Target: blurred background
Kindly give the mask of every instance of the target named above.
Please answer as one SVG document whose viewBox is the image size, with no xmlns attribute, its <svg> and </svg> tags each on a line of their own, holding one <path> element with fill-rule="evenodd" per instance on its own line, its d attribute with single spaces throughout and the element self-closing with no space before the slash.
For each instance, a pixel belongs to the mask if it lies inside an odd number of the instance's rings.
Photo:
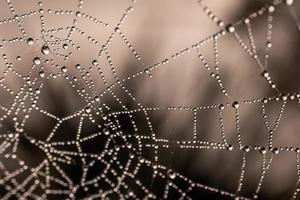
<svg viewBox="0 0 300 200">
<path fill-rule="evenodd" d="M 9 0 L 0 2 L 0 44 L 1 50 L 0 68 L 1 78 L 0 99 L 1 135 L 0 178 L 5 179 L 8 175 L 5 171 L 12 172 L 21 167 L 11 155 L 15 143 L 6 138 L 11 134 L 18 134 L 18 150 L 14 153 L 31 168 L 38 166 L 47 156 L 37 145 L 47 143 L 47 136 L 56 129 L 51 142 L 75 141 L 78 127 L 82 122 L 82 137 L 109 129 L 114 141 L 112 147 L 127 145 L 134 147 L 123 150 L 114 158 L 114 153 L 103 158 L 108 162 L 113 159 L 108 172 L 107 179 L 113 182 L 120 177 L 128 159 L 134 154 L 131 167 L 134 171 L 143 157 L 151 162 L 151 166 L 142 168 L 133 180 L 124 180 L 127 186 L 100 198 L 119 199 L 119 192 L 129 199 L 145 199 L 148 195 L 137 190 L 142 187 L 134 182 L 138 180 L 154 194 L 153 199 L 163 199 L 168 181 L 168 169 L 185 176 L 186 180 L 174 180 L 178 188 L 169 191 L 168 199 L 179 199 L 185 190 L 191 199 L 231 199 L 235 198 L 203 189 L 187 191 L 189 180 L 235 194 L 240 177 L 244 153 L 239 148 L 236 133 L 235 110 L 230 106 L 233 101 L 239 101 L 239 124 L 243 145 L 267 147 L 269 133 L 265 126 L 261 102 L 241 103 L 246 100 L 260 99 L 278 96 L 282 93 L 290 95 L 299 93 L 300 77 L 299 59 L 300 53 L 299 27 L 300 3 L 296 1 L 291 7 L 283 3 L 274 7 L 272 27 L 272 45 L 270 49 L 267 69 L 278 90 L 274 90 L 261 75 L 262 70 L 240 45 L 232 33 L 219 36 L 217 45 L 220 77 L 230 97 L 224 96 L 216 80 L 205 67 L 192 45 L 223 30 L 227 24 L 234 24 L 236 32 L 250 48 L 247 27 L 243 21 L 249 16 L 264 7 L 272 6 L 272 1 L 220 0 L 199 1 L 189 0 L 141 0 L 136 3 L 128 0 L 116 0 L 60 1 Z M 281 151 L 274 156 L 258 194 L 258 199 L 291 199 L 298 181 L 296 151 Z M 300 118 L 298 98 L 287 100 L 273 138 L 274 148 L 299 147 Z M 48 195 L 46 199 L 82 199 L 111 189 L 112 185 L 100 182 L 91 188 L 79 186 L 84 164 L 78 156 L 71 157 L 71 164 L 55 161 L 80 189 L 73 195 Z M 259 151 L 246 152 L 245 170 L 242 188 L 238 195 L 252 199 L 261 175 L 263 156 Z M 154 132 L 157 138 L 184 142 L 192 139 L 196 126 L 197 141 L 222 143 L 222 139 L 219 121 L 219 104 L 225 104 L 223 112 L 224 132 L 227 142 L 233 146 L 232 152 L 226 148 L 214 149 L 183 148 L 178 145 L 163 147 L 163 142 L 150 140 Z M 268 11 L 251 19 L 251 27 L 258 57 L 263 61 L 265 54 Z M 101 103 L 92 102 L 91 109 L 81 123 L 78 112 L 115 81 L 115 75 L 120 79 L 133 77 L 121 83 L 137 100 L 132 99 L 119 85 L 111 89 L 119 101 L 108 91 L 101 96 Z M 101 134 L 82 145 L 82 152 L 100 154 L 106 150 L 105 143 L 110 137 Z M 265 108 L 271 128 L 281 112 L 283 101 L 268 101 Z M 161 109 L 147 111 L 149 120 L 142 111 L 134 111 L 131 116 L 136 125 L 136 131 L 127 115 L 112 116 L 110 113 L 124 111 L 124 105 L 130 110 L 138 109 L 141 105 L 145 108 L 177 107 L 175 110 Z M 199 50 L 211 68 L 215 68 L 213 41 L 209 40 L 200 46 Z M 29 93 L 29 97 L 19 101 L 14 106 L 14 99 L 22 86 L 29 85 L 28 79 L 34 84 L 25 87 L 25 91 L 40 89 L 37 102 L 33 102 L 36 95 Z M 105 166 L 95 163 L 90 169 L 88 177 L 92 178 L 105 173 Z M 17 186 L 10 180 L 2 184 L 0 195 L 6 198 L 6 193 Z M 225 23 L 221 28 L 204 11 L 205 6 L 219 19 Z M 17 199 L 35 183 L 30 182 L 18 193 L 6 199 Z M 21 184 L 32 172 L 26 170 L 14 178 Z M 161 171 L 161 180 L 152 177 L 157 165 L 166 166 Z M 56 148 L 65 151 L 79 152 L 73 145 L 61 145 Z M 112 32 L 116 32 L 102 56 L 98 57 L 102 47 L 106 43 Z M 114 29 L 130 5 L 131 10 L 118 30 Z M 211 108 L 197 110 L 195 126 L 192 110 L 179 108 L 191 108 L 211 106 Z M 149 140 L 142 140 L 141 147 L 132 135 L 149 136 Z M 166 59 L 170 61 L 148 72 L 144 70 Z M 187 48 L 190 51 L 173 60 L 171 56 Z M 50 47 L 50 55 L 44 55 L 40 49 L 46 44 Z M 45 189 L 37 187 L 32 193 L 41 196 Z M 120 122 L 117 131 L 106 121 Z M 53 190 L 67 190 L 58 184 L 52 183 Z M 56 127 L 58 119 L 73 116 Z M 34 57 L 41 58 L 41 64 L 33 65 Z M 33 44 L 28 46 L 28 38 L 33 38 Z M 60 175 L 54 170 L 50 170 L 54 177 Z M 29 112 L 26 122 L 20 126 L 25 116 Z M 35 195 L 29 195 L 24 199 L 35 199 Z M 109 59 L 113 62 L 114 70 L 110 67 Z M 141 70 L 142 75 L 131 76 Z M 20 23 L 26 34 L 20 32 Z M 40 110 L 51 114 L 56 117 L 48 116 Z M 269 158 L 272 153 L 268 151 L 265 157 Z M 75 68 L 77 64 L 81 66 L 82 71 Z M 100 79 L 101 74 L 107 83 Z M 143 151 L 137 153 L 139 146 Z M 133 191 L 136 196 L 128 195 Z M 148 121 L 153 125 L 150 129 Z"/>
</svg>

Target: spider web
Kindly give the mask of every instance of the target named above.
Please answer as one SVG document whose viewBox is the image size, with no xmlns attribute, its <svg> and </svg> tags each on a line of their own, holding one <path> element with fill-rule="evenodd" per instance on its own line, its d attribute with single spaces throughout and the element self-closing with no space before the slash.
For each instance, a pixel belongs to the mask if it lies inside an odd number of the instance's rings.
<svg viewBox="0 0 300 200">
<path fill-rule="evenodd" d="M 293 100 L 300 104 L 300 94 L 293 92 L 284 95 L 272 77 L 268 66 L 271 55 L 274 14 L 280 10 L 288 8 L 297 28 L 300 29 L 298 17 L 294 7 L 296 3 L 290 0 L 283 1 L 277 0 L 260 8 L 248 16 L 231 24 L 223 22 L 202 0 L 198 1 L 199 9 L 213 22 L 219 27 L 218 31 L 149 66 L 122 30 L 140 2 L 133 0 L 121 15 L 117 24 L 109 24 L 82 11 L 88 1 L 78 0 L 77 10 L 57 10 L 47 7 L 47 1 L 36 1 L 33 11 L 22 14 L 15 10 L 16 2 L 7 0 L 8 17 L 0 22 L 0 26 L 10 25 L 22 36 L 10 38 L 13 32 L 2 38 L 1 51 L 4 64 L 1 74 L 1 102 L 0 169 L 1 199 L 173 199 L 197 199 L 200 193 L 207 192 L 216 198 L 243 199 L 258 199 L 263 186 L 264 180 L 276 156 L 286 152 L 294 155 L 296 167 L 294 189 L 288 198 L 297 199 L 299 191 L 300 174 L 299 155 L 300 151 L 297 146 L 274 146 L 274 138 L 286 108 Z M 202 68 L 208 72 L 210 78 L 217 83 L 219 92 L 226 98 L 222 104 L 188 106 L 166 106 L 160 105 L 148 106 L 143 103 L 132 90 L 129 83 L 142 77 L 152 80 L 165 66 L 189 54 L 198 57 Z M 240 51 L 244 51 L 260 70 L 259 76 L 275 94 L 267 97 L 239 100 L 232 97 L 222 78 L 219 44 L 223 37 L 233 37 Z M 176 169 L 174 161 L 180 153 L 188 151 L 209 151 L 235 153 L 241 154 L 239 173 L 232 190 L 195 180 Z M 242 138 L 240 109 L 250 105 L 258 105 L 267 133 L 267 143 L 250 145 Z M 168 130 L 168 123 L 158 122 L 165 113 L 179 113 L 179 119 L 187 123 L 191 121 L 192 133 L 183 138 L 160 134 L 156 127 L 156 123 L 163 123 Z M 74 101 L 74 108 L 65 108 L 70 115 L 54 114 L 56 110 L 47 107 L 47 102 L 52 101 L 41 95 L 52 92 L 44 89 L 52 84 L 56 87 L 67 87 L 72 91 L 73 99 L 57 99 L 58 103 L 66 101 Z M 119 67 L 110 54 L 110 47 L 115 40 L 125 44 L 139 67 L 130 75 L 119 73 Z M 198 129 L 201 122 L 197 116 L 202 112 L 212 112 L 217 114 L 218 141 L 201 139 Z M 261 162 L 257 181 L 250 195 L 243 194 L 249 154 L 259 152 L 256 158 Z M 253 29 L 255 19 L 267 16 L 264 53 L 260 58 Z M 235 140 L 229 140 L 226 134 L 225 118 L 227 110 L 234 111 Z M 47 30 L 47 19 L 53 16 L 72 18 L 72 24 Z M 33 17 L 39 20 L 35 23 L 41 26 L 38 38 L 28 34 L 22 24 L 27 20 L 34 23 Z M 279 111 L 274 123 L 270 123 L 267 106 L 273 103 L 278 103 Z M 86 45 L 95 52 L 90 52 L 95 58 L 78 62 L 81 53 Z M 82 20 L 98 28 L 91 31 L 80 26 Z M 27 129 L 29 122 L 42 126 L 41 130 Z M 110 32 L 101 39 L 97 38 L 98 29 Z M 203 50 L 212 44 L 212 51 L 209 57 L 203 54 Z M 22 56 L 10 48 L 21 44 Z M 246 37 L 238 30 L 245 29 Z M 25 69 L 26 65 L 31 66 L 29 70 Z"/>
</svg>

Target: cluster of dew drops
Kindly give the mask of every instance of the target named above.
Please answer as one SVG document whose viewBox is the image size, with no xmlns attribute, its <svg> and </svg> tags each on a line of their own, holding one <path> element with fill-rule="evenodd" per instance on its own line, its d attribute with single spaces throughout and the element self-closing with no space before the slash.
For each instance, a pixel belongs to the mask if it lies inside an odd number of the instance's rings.
<svg viewBox="0 0 300 200">
<path fill-rule="evenodd" d="M 241 145 L 240 136 L 238 132 L 237 136 L 240 144 L 240 149 L 247 153 L 253 148 L 254 150 L 258 150 L 261 154 L 266 155 L 269 150 L 274 154 L 277 154 L 281 151 L 295 151 L 300 154 L 300 148 L 279 147 L 269 148 L 258 146 L 253 147 Z M 183 176 L 171 169 L 161 167 L 167 171 L 166 175 L 171 181 L 179 177 L 190 183 L 191 181 L 187 178 Z M 230 104 L 221 104 L 217 106 L 210 106 L 213 107 L 217 107 L 220 111 L 224 110 L 226 106 L 231 106 L 235 109 L 238 117 L 238 111 L 241 103 L 235 100 Z M 277 101 L 281 101 L 286 102 L 289 98 L 292 100 L 296 98 L 300 98 L 300 94 L 290 94 L 288 95 L 282 94 L 274 99 Z M 268 71 L 263 68 L 261 75 L 268 83 L 273 89 L 277 89 L 275 83 L 272 82 L 271 77 Z M 223 21 L 219 21 L 218 25 L 222 27 L 225 26 L 224 30 L 228 33 L 235 33 L 235 26 L 231 24 L 224 25 Z M 40 49 L 41 53 L 46 56 L 52 53 L 51 50 L 47 44 L 43 44 Z M 221 190 L 208 186 L 196 185 L 192 183 L 192 187 L 198 186 L 205 189 L 215 191 L 221 191 L 225 194 L 228 194 Z M 222 89 L 223 94 L 227 95 L 226 91 L 223 87 L 222 83 L 219 78 L 219 76 L 212 72 L 211 76 L 217 79 Z M 39 57 L 34 57 L 32 61 L 35 66 L 39 66 L 42 65 L 42 59 Z M 152 76 L 150 72 L 155 68 L 156 68 L 160 65 L 155 65 L 151 67 L 144 69 L 142 73 L 148 74 L 150 77 Z M 29 37 L 26 41 L 28 45 L 32 46 L 36 42 L 33 38 Z M 285 4 L 289 6 L 293 5 L 294 1 L 292 0 L 284 0 Z M 40 78 L 45 78 L 46 76 L 45 72 L 42 69 L 39 73 Z M 84 108 L 86 113 L 92 113 L 92 108 L 88 106 Z M 66 73 L 68 70 L 66 66 L 62 66 L 60 69 L 62 73 Z M 233 145 L 225 143 L 228 150 L 231 151 L 234 149 Z M 118 33 L 124 38 L 126 37 L 122 33 L 118 27 L 114 31 Z M 69 48 L 68 44 L 62 44 L 62 48 L 66 50 Z M 82 17 L 82 13 L 78 11 L 74 14 L 78 17 Z M 93 60 L 91 65 L 97 66 L 99 61 Z M 103 131 L 105 135 L 109 135 L 110 133 L 107 128 Z M 148 161 L 141 159 L 142 163 L 146 162 L 147 164 L 152 165 L 152 163 Z M 265 98 L 261 101 L 266 104 L 270 99 Z M 169 62 L 169 59 L 162 60 L 162 64 L 165 64 Z M 275 7 L 271 6 L 268 11 L 273 12 Z M 266 45 L 269 49 L 272 44 L 268 41 Z M 77 69 L 81 69 L 80 64 L 76 64 L 75 67 Z M 100 101 L 100 97 L 96 96 L 94 101 Z M 17 56 L 16 59 L 17 61 L 21 61 L 21 56 Z M 187 107 L 186 108 L 195 112 L 195 109 Z M 149 191 L 149 197 L 155 197 Z M 5 60 L 8 57 L 4 54 L 2 56 Z M 176 54 L 171 58 L 177 58 L 175 57 L 181 54 Z M 217 146 L 223 149 L 225 147 L 222 145 Z M 241 175 L 240 182 L 241 185 L 243 175 Z M 237 123 L 239 127 L 239 118 L 237 118 Z M 138 59 L 140 58 L 138 54 L 135 55 Z M 245 23 L 249 23 L 249 21 L 245 19 Z M 185 53 L 190 50 L 186 50 L 181 53 Z M 272 132 L 270 132 L 270 138 L 272 138 Z M 129 156 L 133 159 L 133 153 Z M 74 30 L 75 26 L 69 29 Z M 25 117 L 26 118 L 30 117 L 27 114 Z M 181 147 L 186 147 L 184 143 Z M 79 51 L 80 46 L 76 47 Z M 215 145 L 212 141 L 211 146 Z M 213 16 L 211 17 L 214 19 L 217 17 Z M 41 91 L 37 90 L 35 91 L 38 93 Z M 104 120 L 106 119 L 106 116 L 103 116 Z M 194 120 L 194 124 L 196 124 L 196 120 Z M 21 128 L 18 132 L 22 132 Z M 172 186 L 172 182 L 168 183 Z M 254 59 L 257 59 L 254 54 Z M 174 108 L 167 108 L 171 110 Z M 207 12 L 210 11 L 206 8 Z M 243 165 L 245 162 L 243 159 Z M 218 69 L 215 70 L 218 72 Z M 222 124 L 222 120 L 220 123 Z M 155 164 L 155 168 L 157 167 Z M 173 186 L 175 187 L 175 183 Z M 198 57 L 202 58 L 201 56 Z"/>
</svg>

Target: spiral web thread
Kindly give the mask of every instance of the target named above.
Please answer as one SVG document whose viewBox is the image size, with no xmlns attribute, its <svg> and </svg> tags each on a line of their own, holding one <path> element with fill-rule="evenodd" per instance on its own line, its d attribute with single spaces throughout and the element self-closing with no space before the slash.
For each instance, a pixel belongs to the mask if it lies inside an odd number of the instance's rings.
<svg viewBox="0 0 300 200">
<path fill-rule="evenodd" d="M 225 25 L 201 0 L 198 2 L 204 13 L 220 27 L 220 31 L 201 40 L 151 66 L 146 66 L 143 62 L 143 58 L 139 55 L 130 42 L 122 32 L 122 26 L 134 11 L 136 1 L 132 1 L 115 27 L 80 11 L 83 5 L 89 3 L 82 0 L 78 1 L 78 11 L 56 11 L 43 7 L 43 1 L 36 1 L 37 10 L 29 13 L 20 15 L 15 11 L 13 2 L 7 1 L 7 5 L 13 17 L 0 21 L 0 26 L 3 24 L 16 23 L 23 36 L 18 38 L 3 38 L 1 42 L 1 53 L 6 65 L 1 77 L 0 83 L 1 89 L 13 97 L 13 102 L 9 107 L 1 106 L 0 108 L 4 113 L 0 118 L 1 123 L 8 119 L 13 119 L 14 131 L 7 131 L 4 122 L 1 128 L 0 143 L 1 160 L 0 165 L 0 183 L 4 190 L 1 199 L 83 199 L 145 199 L 170 198 L 172 192 L 178 193 L 178 199 L 192 199 L 191 191 L 206 190 L 235 199 L 254 199 L 259 198 L 259 193 L 263 184 L 265 175 L 272 164 L 273 157 L 285 151 L 295 154 L 297 180 L 294 191 L 289 199 L 296 199 L 298 195 L 300 178 L 299 147 L 274 147 L 273 142 L 273 134 L 278 127 L 283 113 L 288 102 L 296 100 L 300 104 L 300 94 L 294 93 L 285 95 L 280 91 L 267 70 L 269 56 L 268 52 L 271 48 L 273 15 L 277 10 L 287 6 L 298 27 L 299 21 L 293 7 L 293 1 L 284 1 L 277 0 L 243 19 L 232 24 Z M 192 107 L 188 106 L 176 107 L 167 106 L 145 107 L 126 87 L 126 82 L 141 76 L 152 77 L 166 64 L 174 61 L 183 55 L 196 52 L 204 67 L 218 84 L 221 92 L 229 100 L 223 104 Z M 158 163 L 158 151 L 171 148 L 228 151 L 236 149 L 242 152 L 242 162 L 235 192 L 229 192 L 221 189 L 195 182 L 169 167 Z M 261 70 L 261 76 L 278 95 L 266 98 L 240 101 L 236 101 L 230 97 L 219 76 L 218 43 L 219 39 L 226 35 L 232 35 L 240 46 L 255 62 Z M 85 89 L 75 91 L 85 100 L 85 104 L 74 113 L 65 117 L 58 117 L 38 107 L 39 98 L 46 80 L 52 80 L 62 77 L 74 88 L 81 87 Z M 148 113 L 157 111 L 184 112 L 190 112 L 193 117 L 193 134 L 190 140 L 174 140 L 158 138 Z M 269 134 L 268 146 L 247 146 L 240 133 L 240 119 L 239 109 L 242 104 L 260 104 L 265 126 Z M 110 56 L 108 48 L 114 38 L 120 36 L 142 67 L 140 71 L 126 77 L 119 77 L 116 72 L 116 67 Z M 15 61 L 9 60 L 6 51 L 6 46 L 23 43 L 29 46 L 42 41 L 43 58 L 32 55 L 33 66 L 27 74 L 20 73 L 14 64 L 23 60 L 18 56 Z M 222 142 L 202 141 L 197 138 L 197 113 L 202 110 L 218 110 L 220 131 Z M 55 65 L 55 59 L 61 59 L 66 63 L 72 56 L 72 50 L 79 51 L 80 47 L 72 39 L 72 35 L 77 32 L 92 45 L 100 49 L 98 56 L 95 60 L 91 60 L 91 67 L 83 67 L 79 63 L 74 66 Z M 247 164 L 247 153 L 258 150 L 261 154 L 262 164 L 259 179 L 252 197 L 245 197 L 240 194 L 244 182 L 245 168 Z M 24 131 L 25 124 L 33 111 L 37 111 L 46 116 L 55 120 L 56 124 L 45 140 L 38 140 L 31 136 L 29 132 Z M 267 25 L 265 55 L 263 60 L 258 57 L 251 27 L 253 20 L 262 16 L 267 16 Z M 27 140 L 44 153 L 44 158 L 37 166 L 32 166 L 18 153 L 21 138 Z M 89 20 L 97 26 L 108 29 L 112 32 L 105 43 L 101 44 L 97 40 L 86 34 L 89 30 L 82 30 L 76 27 L 79 20 Z M 225 133 L 223 119 L 223 109 L 231 109 L 235 110 L 236 135 L 237 145 L 228 143 Z M 79 119 L 75 140 L 59 141 L 53 141 L 59 127 L 73 118 Z M 73 24 L 68 27 L 46 30 L 45 25 L 47 21 L 44 16 L 45 13 L 52 15 L 69 15 L 74 16 Z M 41 25 L 41 38 L 31 38 L 22 27 L 22 20 L 38 15 Z M 280 112 L 273 126 L 268 123 L 265 105 L 273 101 L 281 102 Z M 103 149 L 100 153 L 93 153 L 83 150 L 84 143 L 98 139 L 104 140 Z M 211 67 L 201 53 L 200 47 L 211 44 L 213 43 L 213 58 L 215 67 Z M 82 171 L 79 183 L 75 183 L 62 166 L 72 166 L 79 166 Z M 24 83 L 18 90 L 12 89 L 5 83 L 6 77 L 10 74 L 22 79 Z M 102 71 L 100 58 L 107 61 L 114 79 L 110 85 Z M 115 112 L 101 100 L 106 95 L 110 95 L 123 109 Z M 142 114 L 151 133 L 143 135 L 145 131 L 138 128 L 135 117 L 138 113 Z M 120 87 L 122 92 L 130 99 L 137 108 L 129 108 L 112 89 Z M 97 91 L 91 75 L 95 70 L 107 88 L 102 91 Z M 118 118 L 123 115 L 129 116 L 127 126 L 131 126 L 133 131 L 129 134 L 122 131 L 122 126 Z M 250 46 L 245 43 L 236 30 L 241 26 L 246 26 Z M 98 127 L 98 132 L 84 134 L 81 129 L 88 122 Z M 163 193 L 158 193 L 153 189 L 156 179 L 165 179 Z M 103 171 L 94 177 L 88 177 L 89 170 L 93 167 L 103 166 Z M 151 170 L 151 180 L 143 180 L 139 175 L 145 167 Z M 143 149 L 151 149 L 154 154 L 152 159 L 146 159 L 143 155 Z M 79 74 L 76 78 L 70 78 L 69 67 L 74 67 Z M 50 35 L 57 32 L 67 32 L 67 38 L 54 37 Z M 47 73 L 42 64 L 49 64 L 57 73 Z M 81 189 L 84 194 L 81 198 L 77 194 Z M 185 183 L 185 187 L 178 186 L 177 182 Z M 62 54 L 59 50 L 64 50 L 67 54 Z M 30 102 L 28 106 L 25 102 Z"/>
</svg>

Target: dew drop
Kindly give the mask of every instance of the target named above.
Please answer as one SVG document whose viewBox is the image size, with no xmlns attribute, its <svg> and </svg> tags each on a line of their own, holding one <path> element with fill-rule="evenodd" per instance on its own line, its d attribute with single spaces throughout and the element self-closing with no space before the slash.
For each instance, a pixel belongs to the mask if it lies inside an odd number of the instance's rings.
<svg viewBox="0 0 300 200">
<path fill-rule="evenodd" d="M 134 158 L 134 154 L 132 153 L 130 153 L 129 156 L 132 160 Z"/>
<path fill-rule="evenodd" d="M 103 120 L 107 120 L 107 116 L 106 115 L 102 115 Z"/>
<path fill-rule="evenodd" d="M 48 55 L 50 52 L 50 50 L 48 46 L 46 45 L 45 45 L 41 48 L 41 52 L 45 55 Z"/>
<path fill-rule="evenodd" d="M 219 107 L 220 110 L 224 110 L 225 106 L 222 104 L 220 104 Z"/>
<path fill-rule="evenodd" d="M 97 60 L 93 60 L 92 63 L 94 66 L 97 66 L 98 64 Z"/>
<path fill-rule="evenodd" d="M 27 40 L 27 44 L 32 45 L 34 42 L 35 41 L 31 38 L 28 38 Z"/>
<path fill-rule="evenodd" d="M 279 149 L 277 148 L 273 148 L 272 153 L 274 154 L 278 154 L 279 153 Z"/>
<path fill-rule="evenodd" d="M 232 107 L 236 109 L 240 108 L 239 107 L 239 103 L 236 101 L 235 100 L 232 104 Z"/>
<path fill-rule="evenodd" d="M 243 148 L 245 152 L 249 152 L 250 151 L 250 147 L 248 146 L 246 146 Z"/>
<path fill-rule="evenodd" d="M 85 112 L 90 113 L 91 112 L 91 108 L 90 107 L 86 107 L 85 110 Z"/>
<path fill-rule="evenodd" d="M 94 100 L 97 102 L 101 101 L 100 100 L 99 96 L 95 96 Z"/>
<path fill-rule="evenodd" d="M 67 72 L 67 67 L 65 66 L 64 65 L 61 69 L 62 72 L 65 73 Z"/>
<path fill-rule="evenodd" d="M 81 12 L 77 11 L 76 14 L 77 17 L 81 17 L 82 13 L 81 15 Z"/>
<path fill-rule="evenodd" d="M 169 178 L 171 179 L 175 179 L 176 175 L 176 173 L 172 170 L 168 170 L 167 173 Z"/>
<path fill-rule="evenodd" d="M 40 91 L 38 87 L 35 91 L 37 93 L 35 94 L 40 94 Z"/>
<path fill-rule="evenodd" d="M 268 10 L 271 14 L 272 13 L 275 11 L 275 7 L 272 5 L 271 4 L 268 8 Z"/>
<path fill-rule="evenodd" d="M 45 75 L 44 71 L 40 71 L 39 74 L 39 75 L 41 78 L 45 77 Z"/>
<path fill-rule="evenodd" d="M 228 24 L 226 27 L 226 31 L 230 33 L 233 33 L 235 31 L 235 27 L 231 24 Z"/>
<path fill-rule="evenodd" d="M 120 32 L 120 30 L 117 26 L 115 29 L 115 32 Z"/>
<path fill-rule="evenodd" d="M 281 97 L 282 100 L 285 101 L 288 99 L 288 96 L 284 94 L 282 94 Z"/>
<path fill-rule="evenodd" d="M 293 5 L 294 1 L 295 0 L 285 0 L 284 3 L 289 6 Z"/>
<path fill-rule="evenodd" d="M 103 132 L 105 135 L 109 135 L 109 130 L 108 129 L 104 129 Z"/>
<path fill-rule="evenodd" d="M 75 67 L 78 71 L 81 67 L 80 64 L 76 64 Z"/>
<path fill-rule="evenodd" d="M 63 46 L 63 49 L 68 49 L 68 44 L 63 44 L 62 48 Z"/>
<path fill-rule="evenodd" d="M 41 61 L 39 57 L 35 57 L 33 60 L 34 64 L 36 65 L 40 65 L 41 63 Z"/>
<path fill-rule="evenodd" d="M 268 103 L 268 99 L 264 98 L 263 98 L 262 102 L 265 104 Z"/>
<path fill-rule="evenodd" d="M 233 150 L 233 147 L 230 143 L 227 147 L 228 150 L 231 151 Z"/>
<path fill-rule="evenodd" d="M 251 19 L 248 18 L 244 19 L 244 23 L 247 24 L 251 23 L 250 22 L 250 20 Z"/>
<path fill-rule="evenodd" d="M 269 75 L 268 71 L 264 70 L 261 74 L 263 77 L 268 78 L 269 76 Z"/>
<path fill-rule="evenodd" d="M 267 151 L 265 147 L 261 147 L 260 150 L 261 155 L 262 154 L 266 154 Z"/>
<path fill-rule="evenodd" d="M 273 82 L 271 85 L 271 89 L 272 87 L 273 89 L 277 87 L 276 86 Z"/>
</svg>

